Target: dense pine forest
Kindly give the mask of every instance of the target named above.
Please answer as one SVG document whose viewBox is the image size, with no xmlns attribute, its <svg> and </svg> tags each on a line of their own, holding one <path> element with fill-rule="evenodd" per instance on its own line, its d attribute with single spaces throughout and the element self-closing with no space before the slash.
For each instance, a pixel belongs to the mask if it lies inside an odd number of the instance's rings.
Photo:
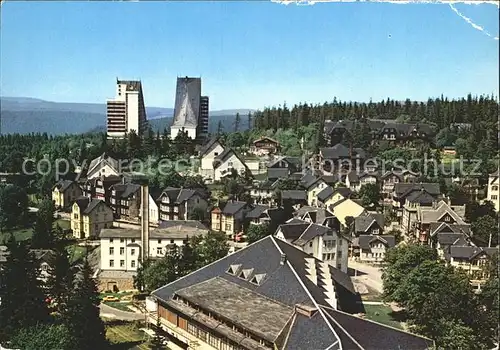
<svg viewBox="0 0 500 350">
<path fill-rule="evenodd" d="M 442 96 L 435 99 L 430 99 L 426 102 L 418 102 L 407 99 L 403 102 L 389 99 L 378 102 L 361 103 L 357 102 L 343 102 L 334 98 L 331 103 L 318 104 L 314 105 L 305 103 L 290 107 L 285 104 L 275 107 L 267 107 L 260 111 L 255 112 L 253 116 L 255 127 L 259 129 L 279 129 L 296 128 L 313 123 L 324 124 L 325 120 L 354 120 L 362 118 L 375 119 L 389 119 L 417 123 L 427 123 L 435 125 L 437 129 L 445 128 L 454 123 L 470 123 L 475 130 L 485 126 L 497 125 L 498 117 L 498 100 L 493 96 L 475 96 L 469 95 L 465 98 L 450 100 Z"/>
</svg>

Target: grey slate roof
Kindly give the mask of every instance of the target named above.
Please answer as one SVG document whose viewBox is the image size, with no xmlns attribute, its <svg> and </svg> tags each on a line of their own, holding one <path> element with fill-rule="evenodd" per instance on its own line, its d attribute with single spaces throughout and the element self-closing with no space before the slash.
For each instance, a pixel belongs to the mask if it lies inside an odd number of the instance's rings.
<svg viewBox="0 0 500 350">
<path fill-rule="evenodd" d="M 354 223 L 355 231 L 358 232 L 365 232 L 371 227 L 373 223 L 377 223 L 381 229 L 384 229 L 385 219 L 383 214 L 376 214 L 370 213 L 367 215 L 361 215 L 355 218 L 354 219 Z"/>
<path fill-rule="evenodd" d="M 250 219 L 255 219 L 260 217 L 266 210 L 270 209 L 270 207 L 266 205 L 262 205 L 256 204 L 258 205 L 254 205 L 250 211 L 246 214 L 246 217 Z"/>
<path fill-rule="evenodd" d="M 83 212 L 83 214 L 87 215 L 91 213 L 98 205 L 102 203 L 105 205 L 106 205 L 105 202 L 99 199 L 92 199 L 92 200 L 88 205 Z"/>
<path fill-rule="evenodd" d="M 304 219 L 308 213 L 310 215 L 309 216 L 314 223 L 323 224 L 326 218 L 331 218 L 335 215 L 328 210 L 324 208 L 321 208 L 309 206 L 304 206 L 295 212 L 295 216 Z"/>
<path fill-rule="evenodd" d="M 290 172 L 289 168 L 268 168 L 267 171 L 267 178 L 271 180 L 281 179 L 288 178 Z"/>
<path fill-rule="evenodd" d="M 335 331 L 338 334 L 344 349 L 353 350 L 397 350 L 404 349 L 406 350 L 429 349 L 433 348 L 433 341 L 429 339 L 403 331 L 398 330 L 366 319 L 362 319 L 344 312 L 327 308 L 323 308 Z"/>
<path fill-rule="evenodd" d="M 333 188 L 331 186 L 327 186 L 326 188 L 319 192 L 317 196 L 318 200 L 322 201 L 323 202 L 330 198 L 335 192 Z"/>
<path fill-rule="evenodd" d="M 318 236 L 322 236 L 324 235 L 331 230 L 330 228 L 325 226 L 312 223 L 311 223 L 302 234 L 299 238 L 292 242 L 295 245 L 302 246 L 311 240 Z"/>
<path fill-rule="evenodd" d="M 306 201 L 307 199 L 307 195 L 305 191 L 301 190 L 283 190 L 282 193 L 282 199 L 285 200 L 297 200 Z"/>
<path fill-rule="evenodd" d="M 60 191 L 58 192 L 63 192 L 67 190 L 71 185 L 75 183 L 76 185 L 76 182 L 72 180 L 59 180 L 53 187 L 54 190 L 56 188 Z"/>
<path fill-rule="evenodd" d="M 384 244 L 387 248 L 391 248 L 395 246 L 395 237 L 391 235 L 360 235 L 358 238 L 359 246 L 360 248 L 365 249 L 370 249 L 370 245 L 373 241 L 374 242 L 378 241 Z"/>
<path fill-rule="evenodd" d="M 211 147 L 217 143 L 221 144 L 218 136 L 214 136 L 201 148 L 200 152 L 200 156 L 204 156 L 210 149 Z"/>
<path fill-rule="evenodd" d="M 456 246 L 452 245 L 450 248 L 450 256 L 454 258 L 461 259 L 466 259 L 470 260 L 474 258 L 483 253 L 490 257 L 494 255 L 499 250 L 496 248 L 477 247 L 473 246 Z"/>
<path fill-rule="evenodd" d="M 436 197 L 441 194 L 440 189 L 438 183 L 397 183 L 394 187 L 394 191 L 397 198 L 403 199 L 407 197 L 411 193 L 415 191 L 419 191 L 423 189 L 431 195 Z"/>
<path fill-rule="evenodd" d="M 172 298 L 176 295 L 182 295 L 188 299 L 196 298 L 202 306 L 207 307 L 215 313 L 226 314 L 232 322 L 245 325 L 249 330 L 259 332 L 268 339 L 275 339 L 279 349 L 340 349 L 338 341 L 342 343 L 343 349 L 351 349 L 352 344 L 363 344 L 364 349 L 398 349 L 398 346 L 405 349 L 425 349 L 432 343 L 425 339 L 388 327 L 352 316 L 340 311 L 334 311 L 327 301 L 323 287 L 330 277 L 338 297 L 338 309 L 348 312 L 359 312 L 356 301 L 360 301 L 348 275 L 330 266 L 331 277 L 322 273 L 321 262 L 291 245 L 269 236 L 261 240 L 154 291 L 152 295 L 163 304 L 183 308 L 183 312 L 195 317 L 195 310 L 183 306 Z M 253 274 L 266 274 L 258 285 L 229 272 L 232 265 L 236 270 L 253 269 Z M 287 318 L 298 303 L 319 310 L 310 318 L 295 312 Z M 318 277 L 317 284 L 308 278 L 306 259 L 311 259 L 316 266 Z M 240 344 L 247 344 L 250 340 L 239 333 L 229 336 L 239 337 Z M 286 264 L 280 264 L 281 256 L 286 256 Z M 231 305 L 227 305 L 227 300 L 234 300 Z M 215 322 L 204 318 L 205 323 Z M 213 327 L 224 327 L 215 323 Z M 269 319 L 273 324 L 265 322 Z"/>
<path fill-rule="evenodd" d="M 222 210 L 222 213 L 226 215 L 234 215 L 247 206 L 247 203 L 245 202 L 233 201 L 228 201 Z"/>
<path fill-rule="evenodd" d="M 322 148 L 320 150 L 320 155 L 325 159 L 337 160 L 335 159 L 351 158 L 351 150 L 347 147 L 339 143 L 332 147 Z M 366 155 L 364 150 L 357 148 L 352 148 L 352 158 L 359 158 L 364 159 Z"/>
<path fill-rule="evenodd" d="M 424 190 L 419 190 L 421 191 L 415 191 L 409 194 L 406 198 L 410 203 L 417 203 L 421 205 L 430 205 L 435 201 L 435 197 L 434 197 Z"/>
<path fill-rule="evenodd" d="M 284 224 L 280 225 L 278 228 L 282 233 L 285 239 L 287 240 L 291 240 L 292 242 L 299 238 L 305 230 L 309 227 L 310 223 L 300 220 L 302 222 L 291 222 Z"/>
</svg>

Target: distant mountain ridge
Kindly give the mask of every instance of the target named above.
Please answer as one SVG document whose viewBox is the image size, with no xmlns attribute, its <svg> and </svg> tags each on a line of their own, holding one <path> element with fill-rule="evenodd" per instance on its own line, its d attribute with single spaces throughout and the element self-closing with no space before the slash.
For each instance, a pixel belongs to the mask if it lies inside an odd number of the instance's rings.
<svg viewBox="0 0 500 350">
<path fill-rule="evenodd" d="M 0 97 L 0 134 L 16 133 L 46 132 L 55 135 L 69 133 L 82 133 L 94 130 L 105 130 L 106 120 L 106 104 L 90 103 L 77 103 L 55 102 L 26 97 Z M 153 107 L 146 107 L 147 118 L 155 129 L 159 126 L 161 130 L 170 125 L 173 114 L 173 108 Z M 237 112 L 242 116 L 242 127 L 247 114 L 254 111 L 250 109 L 233 109 L 227 110 L 210 111 L 211 120 L 209 128 L 213 129 L 215 123 L 222 119 L 227 128 L 227 120 L 232 122 Z"/>
</svg>

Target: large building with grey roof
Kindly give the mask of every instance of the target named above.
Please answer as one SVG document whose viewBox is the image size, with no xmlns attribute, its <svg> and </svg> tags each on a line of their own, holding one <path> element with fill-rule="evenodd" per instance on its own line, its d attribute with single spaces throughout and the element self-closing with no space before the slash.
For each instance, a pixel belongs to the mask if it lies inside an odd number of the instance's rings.
<svg viewBox="0 0 500 350">
<path fill-rule="evenodd" d="M 343 349 L 428 349 L 434 344 L 431 340 L 403 331 L 370 321 L 353 315 L 364 311 L 361 300 L 348 275 L 314 258 L 284 241 L 269 236 L 152 292 L 148 321 L 154 326 L 159 316 L 161 327 L 160 333 L 168 340 L 168 347 L 179 349 L 187 349 L 195 346 L 201 349 Z"/>
<path fill-rule="evenodd" d="M 177 77 L 176 92 L 173 123 L 171 127 L 171 138 L 175 139 L 180 132 L 186 132 L 188 136 L 193 139 L 205 139 L 208 135 L 209 107 L 209 100 L 208 96 L 201 96 L 201 78 L 189 77 Z"/>
<path fill-rule="evenodd" d="M 116 86 L 116 98 L 107 100 L 107 138 L 123 138 L 128 133 L 135 131 L 138 135 L 142 134 L 146 126 L 147 120 L 141 81 L 131 80 L 121 80 L 117 79 Z"/>
</svg>

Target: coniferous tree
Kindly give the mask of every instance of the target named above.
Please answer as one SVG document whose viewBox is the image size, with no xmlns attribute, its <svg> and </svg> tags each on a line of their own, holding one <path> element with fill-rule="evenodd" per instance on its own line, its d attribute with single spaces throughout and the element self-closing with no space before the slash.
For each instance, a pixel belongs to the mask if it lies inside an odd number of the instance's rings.
<svg viewBox="0 0 500 350">
<path fill-rule="evenodd" d="M 75 279 L 74 288 L 70 296 L 68 303 L 67 311 L 63 318 L 71 331 L 72 335 L 75 339 L 75 345 L 74 349 L 104 349 L 107 343 L 105 333 L 104 323 L 100 317 L 100 311 L 99 307 L 100 301 L 96 283 L 92 276 L 93 271 L 86 257 L 79 270 L 75 275 Z"/>
<path fill-rule="evenodd" d="M 223 133 L 223 128 L 222 121 L 219 120 L 217 128 L 217 136 L 221 136 Z"/>
<path fill-rule="evenodd" d="M 54 216 L 55 209 L 52 200 L 46 199 L 42 201 L 39 207 L 39 211 L 37 213 L 33 233 L 31 247 L 39 249 L 47 249 L 52 247 L 54 243 L 54 234 L 53 230 Z"/>
<path fill-rule="evenodd" d="M 56 312 L 60 315 L 64 315 L 67 310 L 68 304 L 73 288 L 74 277 L 67 251 L 62 243 L 57 243 L 54 250 L 55 256 L 52 268 L 50 269 L 50 273 L 47 282 L 47 288 L 49 296 L 51 297 L 54 303 Z"/>
<path fill-rule="evenodd" d="M 41 283 L 37 278 L 39 272 L 37 263 L 26 242 L 16 242 L 11 235 L 7 245 L 9 255 L 5 264 L 0 274 L 0 343 L 4 342 L 21 330 L 48 322 L 50 318 L 49 313 Z"/>
<path fill-rule="evenodd" d="M 240 115 L 241 114 L 237 113 L 236 114 L 234 125 L 234 132 L 238 132 L 240 127 Z"/>
</svg>

